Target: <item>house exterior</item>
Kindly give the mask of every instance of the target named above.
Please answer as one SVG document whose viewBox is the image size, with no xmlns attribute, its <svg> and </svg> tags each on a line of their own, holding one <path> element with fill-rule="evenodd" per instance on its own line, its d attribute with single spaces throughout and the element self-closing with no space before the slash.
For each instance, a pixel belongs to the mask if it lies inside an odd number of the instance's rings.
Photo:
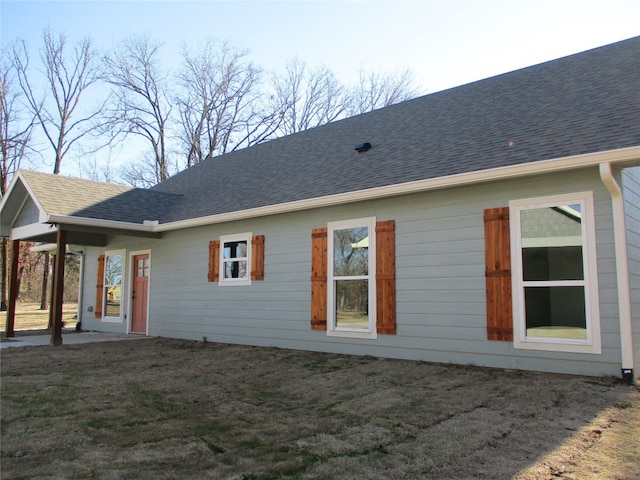
<svg viewBox="0 0 640 480">
<path fill-rule="evenodd" d="M 79 315 L 83 329 L 209 341 L 575 374 L 621 376 L 631 382 L 640 364 L 640 36 L 632 39 L 422 97 L 211 159 L 146 190 L 19 170 L 0 206 L 0 234 L 15 240 L 59 242 L 83 255 Z"/>
</svg>

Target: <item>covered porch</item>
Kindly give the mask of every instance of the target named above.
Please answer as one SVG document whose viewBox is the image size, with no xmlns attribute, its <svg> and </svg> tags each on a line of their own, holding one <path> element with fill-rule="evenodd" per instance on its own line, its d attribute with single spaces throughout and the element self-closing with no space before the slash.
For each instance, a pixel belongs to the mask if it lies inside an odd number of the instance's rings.
<svg viewBox="0 0 640 480">
<path fill-rule="evenodd" d="M 62 340 L 65 258 L 69 250 L 82 253 L 86 247 L 107 247 L 110 236 L 121 235 L 154 238 L 159 238 L 161 234 L 153 231 L 158 222 L 145 220 L 138 222 L 125 221 L 132 217 L 131 210 L 145 210 L 149 205 L 141 195 L 140 190 L 118 185 L 102 184 L 85 180 L 72 179 L 33 172 L 16 172 L 9 188 L 0 205 L 0 237 L 8 238 L 11 262 L 9 266 L 6 321 L 6 338 L 15 338 L 16 303 L 20 293 L 18 279 L 20 248 L 22 242 L 32 242 L 43 245 L 53 254 L 51 310 L 51 345 L 62 345 Z"/>
</svg>

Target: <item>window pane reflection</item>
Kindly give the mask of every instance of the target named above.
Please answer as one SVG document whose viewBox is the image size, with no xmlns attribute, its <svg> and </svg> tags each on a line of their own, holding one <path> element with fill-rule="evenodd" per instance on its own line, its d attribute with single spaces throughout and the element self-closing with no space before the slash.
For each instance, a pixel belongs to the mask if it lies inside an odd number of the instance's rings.
<svg viewBox="0 0 640 480">
<path fill-rule="evenodd" d="M 107 256 L 105 266 L 105 285 L 120 285 L 122 282 L 122 255 L 111 255 Z"/>
<path fill-rule="evenodd" d="M 241 258 L 247 256 L 247 241 L 234 241 L 232 242 L 225 242 L 223 254 L 225 259 Z"/>
<path fill-rule="evenodd" d="M 105 288 L 105 304 L 106 316 L 113 317 L 120 317 L 121 297 L 121 286 L 111 286 Z"/>
<path fill-rule="evenodd" d="M 224 261 L 224 278 L 230 279 L 233 278 L 247 278 L 247 261 Z"/>
<path fill-rule="evenodd" d="M 104 308 L 105 316 L 110 317 L 121 317 L 121 299 L 122 289 L 123 267 L 123 255 L 119 254 L 115 255 L 108 255 L 105 260 L 104 295 Z"/>
<path fill-rule="evenodd" d="M 357 228 L 343 229 L 334 231 L 334 276 L 353 276 L 368 275 L 369 237 L 368 227 L 359 227 Z"/>
<path fill-rule="evenodd" d="M 582 220 L 581 209 L 579 205 L 562 205 L 560 206 L 525 210 L 521 212 L 523 280 L 528 281 L 579 280 L 584 280 L 583 265 L 583 257 Z"/>
<path fill-rule="evenodd" d="M 368 306 L 368 280 L 335 280 L 336 303 L 335 307 L 336 317 L 336 327 L 349 328 L 358 328 L 367 329 L 369 325 Z"/>
</svg>

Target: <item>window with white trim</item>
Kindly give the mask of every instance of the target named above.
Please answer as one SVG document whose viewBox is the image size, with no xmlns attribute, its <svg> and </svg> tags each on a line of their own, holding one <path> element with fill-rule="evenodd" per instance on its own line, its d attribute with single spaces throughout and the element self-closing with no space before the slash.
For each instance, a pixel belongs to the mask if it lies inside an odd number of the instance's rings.
<svg viewBox="0 0 640 480">
<path fill-rule="evenodd" d="M 377 338 L 376 328 L 375 235 L 376 217 L 328 223 L 328 250 L 329 254 L 328 283 L 328 335 L 370 338 Z"/>
<path fill-rule="evenodd" d="M 251 285 L 250 267 L 251 269 L 251 254 L 252 232 L 239 234 L 222 236 L 220 238 L 220 258 L 219 263 L 220 267 L 219 280 L 219 285 Z"/>
<path fill-rule="evenodd" d="M 123 289 L 124 267 L 124 251 L 105 252 L 104 275 L 103 287 L 104 291 L 103 298 L 103 321 L 110 322 L 121 322 L 123 318 Z"/>
<path fill-rule="evenodd" d="M 513 276 L 512 277 L 514 313 L 514 347 L 519 348 L 587 353 L 601 353 L 595 233 L 594 205 L 592 192 L 579 193 L 510 201 Z"/>
</svg>

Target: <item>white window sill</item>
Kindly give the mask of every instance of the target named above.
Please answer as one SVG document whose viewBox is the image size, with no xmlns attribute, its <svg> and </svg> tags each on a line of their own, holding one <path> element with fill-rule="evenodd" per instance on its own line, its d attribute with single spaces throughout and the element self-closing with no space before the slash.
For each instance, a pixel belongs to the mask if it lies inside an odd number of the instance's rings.
<svg viewBox="0 0 640 480">
<path fill-rule="evenodd" d="M 226 287 L 230 286 L 232 287 L 239 286 L 250 286 L 251 284 L 251 280 L 249 279 L 240 279 L 236 280 L 229 280 L 219 281 L 217 285 Z"/>
<path fill-rule="evenodd" d="M 377 339 L 377 332 L 353 330 L 341 329 L 334 329 L 332 330 L 327 330 L 327 336 L 349 338 L 372 339 Z"/>
<path fill-rule="evenodd" d="M 101 321 L 105 323 L 123 323 L 123 322 L 122 318 L 116 317 L 103 317 Z"/>
<path fill-rule="evenodd" d="M 586 343 L 580 340 L 558 339 L 551 341 L 548 339 L 528 337 L 526 340 L 514 340 L 514 348 L 518 349 L 559 352 L 574 353 L 601 354 L 601 346 Z"/>
</svg>

